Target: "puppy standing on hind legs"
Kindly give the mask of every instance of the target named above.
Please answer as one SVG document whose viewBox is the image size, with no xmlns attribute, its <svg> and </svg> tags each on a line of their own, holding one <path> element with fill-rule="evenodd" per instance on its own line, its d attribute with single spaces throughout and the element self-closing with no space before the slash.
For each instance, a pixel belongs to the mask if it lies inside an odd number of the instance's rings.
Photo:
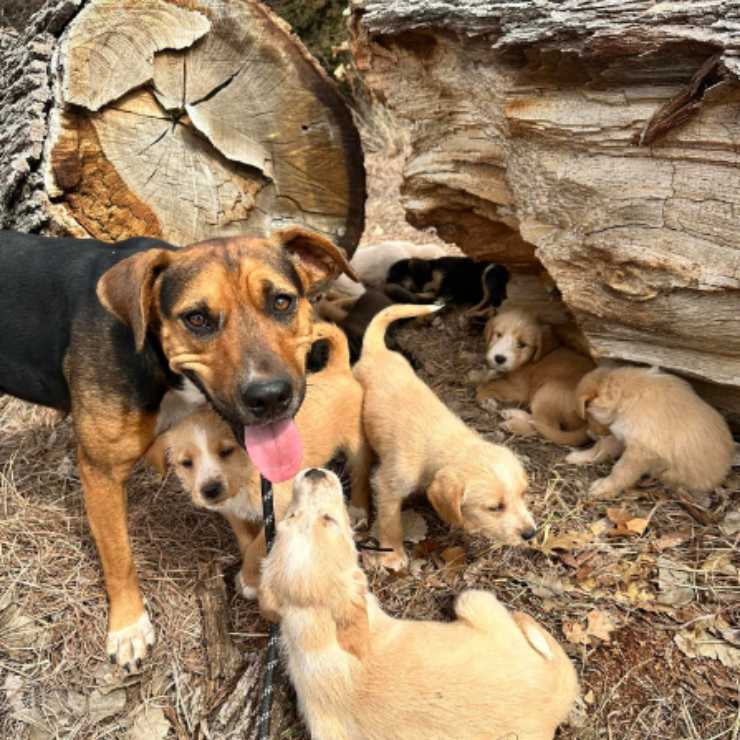
<svg viewBox="0 0 740 740">
<path fill-rule="evenodd" d="M 364 388 L 363 421 L 369 444 L 380 460 L 374 479 L 380 544 L 393 550 L 370 558 L 391 569 L 402 569 L 407 563 L 403 545 L 401 514 L 403 500 L 417 490 L 425 490 L 432 505 L 442 519 L 451 525 L 511 544 L 518 544 L 533 537 L 536 532 L 533 519 L 524 502 L 528 479 L 519 459 L 507 448 L 487 442 L 450 411 L 418 376 L 400 354 L 387 349 L 384 340 L 385 328 L 395 320 L 433 313 L 441 307 L 398 304 L 385 309 L 373 319 L 364 338 L 362 355 L 353 372 Z"/>
<path fill-rule="evenodd" d="M 490 593 L 468 590 L 459 596 L 455 605 L 456 619 L 449 623 L 391 618 L 368 591 L 365 574 L 358 568 L 358 559 L 338 479 L 327 471 L 311 469 L 296 476 L 292 502 L 278 526 L 274 547 L 265 561 L 259 595 L 262 612 L 271 619 L 280 619 L 283 653 L 302 713 L 312 737 L 322 740 L 485 740 L 511 737 L 520 740 L 551 740 L 558 724 L 565 719 L 578 694 L 576 672 L 560 646 L 533 618 L 521 613 L 512 614 Z"/>
</svg>

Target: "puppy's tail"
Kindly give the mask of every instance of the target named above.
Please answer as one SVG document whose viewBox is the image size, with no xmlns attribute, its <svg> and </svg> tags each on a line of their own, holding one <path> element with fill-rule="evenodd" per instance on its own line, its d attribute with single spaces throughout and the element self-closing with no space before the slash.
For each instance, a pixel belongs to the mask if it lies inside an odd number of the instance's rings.
<svg viewBox="0 0 740 740">
<path fill-rule="evenodd" d="M 343 331 L 337 325 L 327 322 L 322 322 L 314 326 L 315 340 L 326 340 L 330 348 L 329 357 L 324 370 L 336 370 L 349 369 L 350 365 L 350 355 L 347 338 Z"/>
<path fill-rule="evenodd" d="M 588 432 L 588 426 L 584 426 L 570 431 L 565 431 L 550 425 L 540 420 L 532 419 L 531 424 L 543 437 L 557 444 L 565 446 L 581 446 L 587 443 L 590 439 Z"/>
<path fill-rule="evenodd" d="M 421 305 L 405 304 L 396 304 L 386 308 L 378 313 L 372 320 L 368 326 L 363 341 L 362 358 L 367 357 L 380 351 L 387 351 L 385 343 L 385 332 L 390 324 L 400 319 L 413 318 L 430 314 L 440 310 L 443 306 L 439 304 L 425 304 Z"/>
</svg>

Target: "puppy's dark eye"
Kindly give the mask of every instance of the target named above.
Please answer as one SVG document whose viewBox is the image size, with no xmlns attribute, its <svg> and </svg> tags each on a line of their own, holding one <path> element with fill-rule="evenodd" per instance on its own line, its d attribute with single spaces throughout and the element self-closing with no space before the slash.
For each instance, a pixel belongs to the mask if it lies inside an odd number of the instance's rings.
<svg viewBox="0 0 740 740">
<path fill-rule="evenodd" d="M 495 506 L 490 506 L 489 509 L 490 511 L 498 513 L 503 512 L 505 509 L 505 504 L 502 502 Z"/>
<path fill-rule="evenodd" d="M 187 458 L 180 461 L 180 465 L 184 468 L 192 468 L 193 464 L 192 460 L 188 458 Z"/>
<path fill-rule="evenodd" d="M 210 333 L 215 327 L 213 321 L 206 311 L 201 309 L 196 309 L 183 314 L 181 318 L 186 327 L 196 335 L 200 335 Z"/>
<path fill-rule="evenodd" d="M 220 458 L 225 459 L 231 456 L 235 450 L 237 448 L 233 447 L 228 447 L 230 448 L 224 448 L 220 450 L 219 455 Z"/>
<path fill-rule="evenodd" d="M 519 341 L 518 344 L 518 348 L 522 349 L 527 347 L 527 345 L 525 342 L 521 341 Z"/>
<path fill-rule="evenodd" d="M 283 293 L 279 293 L 272 297 L 272 307 L 275 312 L 280 313 L 286 313 L 293 309 L 295 302 L 295 297 L 289 294 Z"/>
<path fill-rule="evenodd" d="M 335 519 L 329 515 L 328 514 L 324 514 L 322 518 L 325 523 L 337 524 L 335 523 L 337 523 Z"/>
</svg>

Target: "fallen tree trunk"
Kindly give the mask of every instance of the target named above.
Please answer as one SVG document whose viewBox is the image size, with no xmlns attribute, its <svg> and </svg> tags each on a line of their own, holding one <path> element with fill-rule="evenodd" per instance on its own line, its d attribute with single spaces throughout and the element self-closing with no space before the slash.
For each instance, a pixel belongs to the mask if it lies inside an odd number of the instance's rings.
<svg viewBox="0 0 740 740">
<path fill-rule="evenodd" d="M 720 407 L 740 415 L 740 180 L 740 84 L 739 2 L 735 0 L 659 3 L 637 0 L 614 3 L 555 3 L 544 0 L 492 3 L 481 0 L 353 0 L 353 53 L 367 86 L 410 126 L 412 151 L 405 168 L 402 193 L 408 220 L 419 227 L 435 226 L 439 234 L 473 256 L 500 260 L 519 272 L 546 268 L 597 356 L 657 364 L 696 379 Z"/>
<path fill-rule="evenodd" d="M 264 232 L 291 223 L 302 223 L 326 234 L 351 253 L 362 232 L 365 189 L 360 142 L 349 112 L 330 80 L 284 23 L 256 0 L 49 0 L 23 34 L 0 28 L 0 109 L 6 122 L 0 134 L 0 225 L 29 231 L 62 232 L 111 240 L 145 234 L 184 244 L 217 235 Z"/>
</svg>

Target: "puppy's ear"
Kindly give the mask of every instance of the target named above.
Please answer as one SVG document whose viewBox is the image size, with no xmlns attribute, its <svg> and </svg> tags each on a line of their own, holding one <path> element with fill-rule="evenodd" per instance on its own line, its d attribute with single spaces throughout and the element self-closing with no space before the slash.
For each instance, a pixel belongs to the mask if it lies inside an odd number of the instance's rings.
<svg viewBox="0 0 740 740">
<path fill-rule="evenodd" d="M 464 481 L 461 476 L 447 468 L 442 468 L 435 476 L 427 491 L 428 499 L 439 516 L 450 525 L 462 528 L 464 524 L 461 507 L 464 499 Z"/>
<path fill-rule="evenodd" d="M 344 601 L 335 614 L 337 638 L 340 647 L 360 660 L 366 655 L 369 643 L 369 623 L 367 611 L 367 581 L 363 572 L 358 569 L 353 572 L 349 598 Z"/>
<path fill-rule="evenodd" d="M 123 260 L 105 272 L 98 281 L 96 290 L 98 298 L 102 305 L 120 321 L 132 329 L 136 350 L 140 352 L 143 348 L 150 319 L 156 279 L 171 262 L 172 254 L 169 250 L 151 249 Z"/>
<path fill-rule="evenodd" d="M 486 345 L 490 346 L 493 337 L 495 320 L 495 316 L 492 316 L 486 323 L 484 330 L 484 336 L 486 341 Z"/>
<path fill-rule="evenodd" d="M 257 595 L 259 608 L 262 615 L 267 621 L 274 622 L 279 622 L 281 614 L 281 604 L 269 585 L 265 585 L 264 578 L 260 583 Z"/>
<path fill-rule="evenodd" d="M 274 236 L 281 245 L 298 260 L 297 268 L 307 290 L 312 293 L 322 289 L 329 282 L 333 280 L 343 272 L 353 280 L 359 283 L 359 278 L 352 269 L 343 251 L 327 238 L 322 235 L 300 226 L 292 226 L 277 232 Z"/>
</svg>

